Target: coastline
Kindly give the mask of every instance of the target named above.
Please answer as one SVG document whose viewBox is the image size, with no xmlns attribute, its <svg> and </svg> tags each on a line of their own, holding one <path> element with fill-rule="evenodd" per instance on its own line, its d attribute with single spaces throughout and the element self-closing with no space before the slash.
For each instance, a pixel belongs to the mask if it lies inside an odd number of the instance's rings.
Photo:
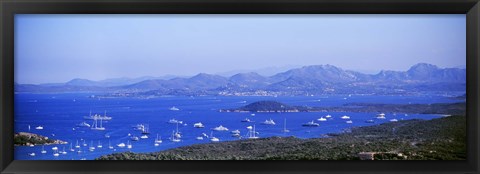
<svg viewBox="0 0 480 174">
<path fill-rule="evenodd" d="M 466 129 L 463 125 L 467 122 L 465 116 L 458 115 L 428 120 L 408 120 L 377 125 L 353 128 L 349 133 L 329 134 L 324 138 L 315 138 L 301 139 L 293 137 L 274 137 L 246 140 L 241 140 L 185 146 L 157 152 L 145 153 L 134 153 L 130 152 L 116 153 L 99 157 L 95 160 L 366 160 L 375 160 L 379 159 L 388 160 L 466 160 Z"/>
</svg>

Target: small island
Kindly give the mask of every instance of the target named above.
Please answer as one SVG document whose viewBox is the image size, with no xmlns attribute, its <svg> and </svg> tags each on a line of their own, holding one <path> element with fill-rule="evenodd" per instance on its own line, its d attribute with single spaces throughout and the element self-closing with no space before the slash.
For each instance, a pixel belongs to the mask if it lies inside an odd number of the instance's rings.
<svg viewBox="0 0 480 174">
<path fill-rule="evenodd" d="M 32 133 L 24 132 L 19 132 L 14 135 L 14 145 L 16 146 L 35 145 L 41 145 L 60 144 L 67 144 L 67 142 L 59 140 L 50 139 L 47 137 L 40 135 Z"/>
</svg>

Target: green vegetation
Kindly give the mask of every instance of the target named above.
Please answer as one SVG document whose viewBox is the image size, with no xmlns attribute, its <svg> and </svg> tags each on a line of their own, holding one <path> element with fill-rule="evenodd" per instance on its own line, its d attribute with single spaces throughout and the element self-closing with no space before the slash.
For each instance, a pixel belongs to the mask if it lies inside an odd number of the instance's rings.
<svg viewBox="0 0 480 174">
<path fill-rule="evenodd" d="M 383 124 L 374 126 L 353 128 L 350 133 L 334 134 L 328 134 L 326 138 L 301 139 L 293 137 L 274 137 L 257 139 L 193 145 L 158 152 L 148 153 L 133 153 L 129 152 L 112 154 L 99 157 L 97 160 L 359 160 L 362 153 L 366 152 L 372 155 L 375 160 L 466 160 L 466 120 L 465 116 L 450 116 L 426 121 L 424 120 L 408 120 Z"/>
<path fill-rule="evenodd" d="M 53 140 L 43 136 L 31 133 L 21 132 L 14 135 L 14 145 L 28 145 L 33 144 L 33 145 L 52 144 L 65 144 L 65 142 L 58 140 Z"/>
</svg>

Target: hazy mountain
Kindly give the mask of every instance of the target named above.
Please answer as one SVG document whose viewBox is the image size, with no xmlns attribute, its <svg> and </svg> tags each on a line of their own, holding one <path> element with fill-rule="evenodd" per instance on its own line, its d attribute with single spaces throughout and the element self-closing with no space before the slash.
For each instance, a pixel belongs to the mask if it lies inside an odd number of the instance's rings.
<svg viewBox="0 0 480 174">
<path fill-rule="evenodd" d="M 74 79 L 60 86 L 17 85 L 16 91 L 59 91 L 66 90 L 70 91 L 79 90 L 107 90 L 114 91 L 118 90 L 136 92 L 156 91 L 152 94 L 168 94 L 179 95 L 186 94 L 193 95 L 197 94 L 208 95 L 214 95 L 221 92 L 226 93 L 251 92 L 260 90 L 287 93 L 291 93 L 295 95 L 306 93 L 310 94 L 333 93 L 386 93 L 408 91 L 460 91 L 465 90 L 466 70 L 458 68 L 440 68 L 434 65 L 424 63 L 420 63 L 413 66 L 407 71 L 394 71 L 384 70 L 376 74 L 366 74 L 354 71 L 344 70 L 338 67 L 331 65 L 318 65 L 306 66 L 292 69 L 267 77 L 254 72 L 246 73 L 239 73 L 227 78 L 223 76 L 201 73 L 189 78 L 182 77 L 178 77 L 170 79 L 152 79 L 155 77 L 147 77 L 131 79 L 127 78 L 108 79 L 101 81 L 93 81 L 85 79 Z"/>
</svg>

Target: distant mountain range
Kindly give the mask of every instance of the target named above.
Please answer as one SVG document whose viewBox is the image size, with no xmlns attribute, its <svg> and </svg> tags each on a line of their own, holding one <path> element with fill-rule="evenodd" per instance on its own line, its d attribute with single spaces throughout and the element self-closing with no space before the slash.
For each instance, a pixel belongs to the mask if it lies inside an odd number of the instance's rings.
<svg viewBox="0 0 480 174">
<path fill-rule="evenodd" d="M 413 66 L 408 71 L 382 71 L 377 74 L 368 74 L 347 70 L 331 65 L 315 65 L 296 68 L 270 76 L 263 76 L 254 72 L 236 74 L 229 77 L 200 73 L 192 77 L 179 77 L 163 78 L 145 77 L 132 79 L 126 78 L 121 78 L 98 81 L 93 81 L 85 79 L 75 79 L 62 84 L 50 84 L 34 85 L 16 84 L 15 92 L 60 92 L 93 91 L 116 93 L 128 93 L 136 95 L 250 95 L 299 95 L 336 94 L 397 94 L 426 91 L 465 91 L 466 77 L 466 70 L 462 68 L 440 68 L 434 65 L 424 63 L 420 63 Z"/>
</svg>

